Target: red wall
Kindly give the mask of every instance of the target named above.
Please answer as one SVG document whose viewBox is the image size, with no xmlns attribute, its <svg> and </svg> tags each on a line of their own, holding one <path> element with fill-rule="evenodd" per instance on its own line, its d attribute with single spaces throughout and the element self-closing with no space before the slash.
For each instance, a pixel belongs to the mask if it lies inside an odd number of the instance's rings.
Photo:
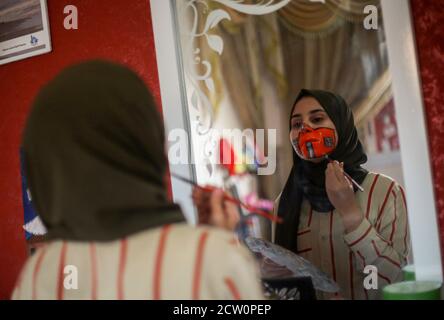
<svg viewBox="0 0 444 320">
<path fill-rule="evenodd" d="M 16 277 L 26 257 L 26 250 L 23 229 L 23 215 L 18 153 L 22 128 L 33 99 L 40 87 L 66 66 L 78 61 L 93 58 L 104 58 L 126 64 L 138 73 L 152 90 L 160 107 L 160 95 L 149 4 L 149 0 L 48 0 L 48 7 L 53 50 L 51 53 L 0 66 L 0 208 L 0 299 L 8 298 L 15 282 Z M 79 30 L 65 30 L 63 26 L 63 8 L 70 3 L 78 8 L 79 18 Z"/>
<path fill-rule="evenodd" d="M 151 88 L 160 106 L 160 96 L 149 5 L 149 0 L 48 0 L 48 5 L 53 51 L 47 54 L 0 66 L 0 212 L 0 299 L 8 298 L 16 277 L 26 257 L 24 238 L 22 228 L 23 220 L 18 151 L 22 128 L 32 100 L 40 87 L 63 68 L 68 65 L 81 60 L 93 58 L 105 58 L 126 64 L 136 70 Z M 416 35 L 430 141 L 430 146 L 433 165 L 435 188 L 441 231 L 442 248 L 444 248 L 444 166 L 444 96 L 440 93 L 444 85 L 444 34 L 440 25 L 440 20 L 444 15 L 444 8 L 439 1 L 427 0 L 411 0 Z M 69 4 L 77 6 L 79 13 L 79 30 L 64 30 L 63 25 L 63 7 Z"/>
<path fill-rule="evenodd" d="M 442 256 L 444 259 L 444 150 L 444 97 L 443 93 L 444 87 L 444 30 L 442 26 L 444 15 L 444 7 L 442 1 L 428 0 L 411 0 L 411 6 L 416 38 L 418 55 L 427 123 L 429 138 L 429 144 L 431 155 L 435 192 L 440 230 Z"/>
</svg>

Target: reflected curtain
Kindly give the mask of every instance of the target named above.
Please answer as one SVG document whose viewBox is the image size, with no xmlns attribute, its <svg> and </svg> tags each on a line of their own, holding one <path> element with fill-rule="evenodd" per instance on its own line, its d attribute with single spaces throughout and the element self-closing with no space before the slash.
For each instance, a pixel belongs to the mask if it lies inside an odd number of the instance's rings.
<svg viewBox="0 0 444 320">
<path fill-rule="evenodd" d="M 227 94 L 238 113 L 243 128 L 267 128 L 267 108 L 273 108 L 273 112 L 280 113 L 281 122 L 269 128 L 280 128 L 278 140 L 283 141 L 278 147 L 278 174 L 268 177 L 262 177 L 263 195 L 273 199 L 280 191 L 286 179 L 291 163 L 291 148 L 288 139 L 288 115 L 295 97 L 301 88 L 324 89 L 336 92 L 343 96 L 352 108 L 360 104 L 365 98 L 373 84 L 384 72 L 388 65 L 385 46 L 385 39 L 381 14 L 379 10 L 379 28 L 375 30 L 367 30 L 363 27 L 364 9 L 366 5 L 374 5 L 379 8 L 379 0 L 346 0 L 327 0 L 325 4 L 306 0 L 294 0 L 277 12 L 263 16 L 248 16 L 223 7 L 231 15 L 231 21 L 225 20 L 214 31 L 223 38 L 224 46 L 222 56 L 210 50 L 202 52 L 216 67 L 213 74 L 216 89 L 212 100 L 216 112 L 222 95 Z M 270 94 L 270 89 L 276 97 L 274 105 L 270 105 L 264 93 Z"/>
</svg>

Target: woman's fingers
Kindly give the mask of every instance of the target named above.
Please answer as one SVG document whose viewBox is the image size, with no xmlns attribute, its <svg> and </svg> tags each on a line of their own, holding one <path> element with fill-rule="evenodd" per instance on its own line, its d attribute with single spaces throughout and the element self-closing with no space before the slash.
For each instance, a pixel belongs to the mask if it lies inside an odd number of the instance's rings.
<svg viewBox="0 0 444 320">
<path fill-rule="evenodd" d="M 340 183 L 343 183 L 345 178 L 344 175 L 342 168 L 338 161 L 334 161 L 332 164 L 333 168 L 333 170 L 337 179 Z"/>
<path fill-rule="evenodd" d="M 192 199 L 198 211 L 199 224 L 208 224 L 229 230 L 234 231 L 240 219 L 240 214 L 238 208 L 238 206 L 230 201 L 224 199 L 225 194 L 223 190 L 212 187 L 205 187 L 205 189 L 198 188 L 194 188 L 192 192 Z"/>
<path fill-rule="evenodd" d="M 349 188 L 353 188 L 352 182 L 350 180 L 346 175 L 344 169 L 344 163 L 342 162 L 340 163 L 339 163 L 337 168 L 338 172 L 338 174 L 342 177 L 341 180 L 342 184 L 346 185 Z"/>
<path fill-rule="evenodd" d="M 348 179 L 345 175 L 345 173 L 343 169 L 343 163 L 340 163 L 336 161 L 333 162 L 328 164 L 329 171 L 330 169 L 333 177 L 333 173 L 336 179 L 333 179 L 339 187 L 340 186 L 344 186 L 344 185 L 348 186 L 350 185 L 350 181 Z"/>
<path fill-rule="evenodd" d="M 326 187 L 329 189 L 336 189 L 339 185 L 340 183 L 334 169 L 333 163 L 329 163 L 327 166 L 326 173 L 325 171 L 326 181 Z"/>
<path fill-rule="evenodd" d="M 210 220 L 212 225 L 217 226 L 222 228 L 226 228 L 226 219 L 225 219 L 223 198 L 224 194 L 222 190 L 218 189 L 217 189 L 211 193 L 210 202 L 211 211 L 210 216 Z"/>
<path fill-rule="evenodd" d="M 359 212 L 358 206 L 357 206 L 354 192 L 352 184 L 346 176 L 343 170 L 343 163 L 333 162 L 335 163 L 329 163 L 327 169 L 325 173 L 326 177 L 326 189 L 327 195 L 332 205 L 343 215 L 354 215 L 353 211 L 354 212 Z"/>
<path fill-rule="evenodd" d="M 348 179 L 345 175 L 343 169 L 343 165 L 336 161 L 335 162 L 329 163 L 326 172 L 326 188 L 327 194 L 331 203 L 337 208 L 346 208 L 347 204 L 354 196 L 352 185 Z"/>
<path fill-rule="evenodd" d="M 239 222 L 240 218 L 239 210 L 237 205 L 229 201 L 225 201 L 225 207 L 224 207 L 226 215 L 227 221 L 227 226 L 229 230 L 235 230 L 236 227 Z"/>
<path fill-rule="evenodd" d="M 202 190 L 203 189 L 198 188 L 194 188 L 192 192 L 192 198 L 198 212 L 198 219 L 199 223 L 203 223 L 204 224 L 209 223 L 210 215 L 211 211 L 210 202 L 210 193 Z"/>
<path fill-rule="evenodd" d="M 240 219 L 240 217 L 237 205 L 224 199 L 225 194 L 223 190 L 212 188 L 212 191 L 200 190 L 196 188 L 193 190 L 192 195 L 193 201 L 197 208 L 199 219 L 199 223 L 204 224 L 208 224 L 229 230 L 234 231 Z"/>
</svg>

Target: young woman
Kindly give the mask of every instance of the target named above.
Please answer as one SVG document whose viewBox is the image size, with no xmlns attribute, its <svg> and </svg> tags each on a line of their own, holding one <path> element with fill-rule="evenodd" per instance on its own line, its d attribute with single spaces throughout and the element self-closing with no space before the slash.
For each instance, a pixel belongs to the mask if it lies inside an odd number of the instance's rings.
<svg viewBox="0 0 444 320">
<path fill-rule="evenodd" d="M 369 172 L 361 166 L 368 160 L 357 135 L 351 110 L 340 96 L 327 91 L 313 90 L 302 90 L 294 103 L 290 116 L 290 141 L 293 146 L 293 167 L 284 188 L 276 202 L 275 213 L 284 219 L 284 223 L 273 226 L 272 237 L 274 242 L 304 257 L 333 278 L 339 285 L 341 290 L 336 296 L 348 299 L 375 299 L 379 297 L 380 289 L 390 283 L 400 280 L 402 275 L 401 268 L 406 264 L 409 251 L 409 240 L 406 208 L 403 190 L 400 185 L 390 178 L 381 174 Z M 377 289 L 373 289 L 376 282 L 369 279 L 369 285 L 364 286 L 365 277 L 377 273 Z M 361 186 L 362 192 L 345 176 L 344 172 Z M 320 298 L 334 298 L 334 296 L 320 294 Z M 200 211 L 203 205 L 198 201 Z"/>
<path fill-rule="evenodd" d="M 274 229 L 274 242 L 305 257 L 337 281 L 341 289 L 340 296 L 352 299 L 363 299 L 378 298 L 378 290 L 364 287 L 364 278 L 370 273 L 365 266 L 375 266 L 378 274 L 378 288 L 401 279 L 401 267 L 406 264 L 409 251 L 409 243 L 407 217 L 404 195 L 401 186 L 392 179 L 381 174 L 369 172 L 361 166 L 367 159 L 357 134 L 351 110 L 340 96 L 329 92 L 317 90 L 302 90 L 295 101 L 290 117 L 290 140 L 294 148 L 294 164 L 286 184 L 276 203 L 277 214 L 286 221 Z M 363 188 L 362 192 L 344 175 L 344 171 Z"/>
<path fill-rule="evenodd" d="M 143 82 L 136 74 L 124 67 L 107 62 L 93 61 L 73 66 L 64 71 L 42 89 L 35 102 L 25 128 L 23 140 L 25 168 L 35 207 L 47 229 L 46 241 L 27 261 L 18 280 L 13 295 L 13 299 L 260 299 L 262 295 L 256 266 L 252 257 L 246 249 L 233 245 L 233 233 L 213 227 L 193 227 L 186 224 L 180 208 L 168 200 L 164 179 L 167 161 L 164 150 L 164 128 L 153 99 Z M 222 192 L 214 192 L 210 200 L 212 213 L 217 216 L 222 210 Z"/>
</svg>

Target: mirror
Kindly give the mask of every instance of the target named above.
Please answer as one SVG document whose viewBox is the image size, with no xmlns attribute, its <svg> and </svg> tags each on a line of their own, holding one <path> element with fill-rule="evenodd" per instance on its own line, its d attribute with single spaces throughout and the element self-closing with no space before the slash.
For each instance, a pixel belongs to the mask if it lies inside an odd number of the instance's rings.
<svg viewBox="0 0 444 320">
<path fill-rule="evenodd" d="M 210 1 L 180 0 L 162 4 L 158 1 L 151 1 L 164 113 L 168 130 L 170 170 L 181 173 L 199 183 L 225 186 L 245 203 L 268 210 L 282 191 L 292 165 L 292 148 L 288 132 L 290 112 L 297 94 L 303 88 L 328 90 L 341 95 L 353 111 L 356 127 L 369 161 L 363 166 L 370 171 L 391 177 L 404 189 L 410 224 L 403 224 L 404 239 L 409 230 L 412 244 L 405 242 L 405 248 L 412 247 L 403 264 L 415 263 L 417 279 L 442 280 L 441 262 L 429 162 L 427 153 L 415 154 L 416 149 L 426 146 L 426 137 L 408 5 L 405 1 L 353 0 L 247 1 L 214 0 Z M 271 225 L 267 219 L 255 215 L 245 232 L 253 236 L 271 239 Z M 190 190 L 173 179 L 173 192 L 176 200 L 182 204 L 191 221 L 195 221 L 195 213 L 188 198 Z M 416 122 L 416 136 L 411 139 L 411 131 L 405 125 L 405 121 Z M 431 200 L 426 213 L 418 210 L 421 199 Z M 358 258 L 354 251 L 350 263 L 359 268 Z M 380 197 L 389 199 L 393 190 L 388 188 Z M 418 181 L 418 166 L 423 170 Z M 352 289 L 347 292 L 349 299 L 353 294 Z M 306 256 L 309 260 L 314 256 L 309 252 Z M 174 129 L 186 131 L 185 136 Z M 405 54 L 408 58 L 397 58 Z M 377 256 L 383 255 L 376 249 Z"/>
</svg>

